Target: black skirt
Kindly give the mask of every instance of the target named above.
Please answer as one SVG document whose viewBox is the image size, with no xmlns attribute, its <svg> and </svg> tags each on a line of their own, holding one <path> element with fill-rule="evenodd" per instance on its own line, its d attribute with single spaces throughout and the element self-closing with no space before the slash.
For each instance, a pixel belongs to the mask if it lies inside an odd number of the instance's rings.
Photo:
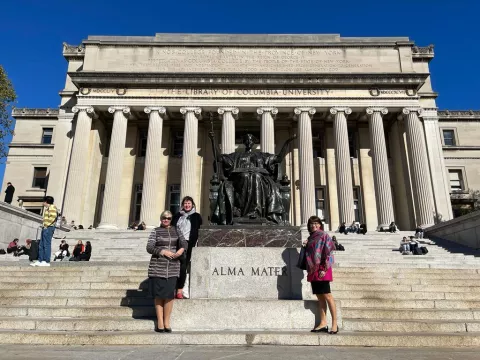
<svg viewBox="0 0 480 360">
<path fill-rule="evenodd" d="M 330 282 L 328 281 L 312 281 L 311 284 L 313 294 L 327 294 L 331 293 L 330 284 Z"/>
<path fill-rule="evenodd" d="M 176 285 L 177 281 L 177 277 L 163 278 L 156 277 L 154 278 L 150 278 L 152 295 L 154 298 L 165 299 L 174 299 L 175 297 Z"/>
</svg>

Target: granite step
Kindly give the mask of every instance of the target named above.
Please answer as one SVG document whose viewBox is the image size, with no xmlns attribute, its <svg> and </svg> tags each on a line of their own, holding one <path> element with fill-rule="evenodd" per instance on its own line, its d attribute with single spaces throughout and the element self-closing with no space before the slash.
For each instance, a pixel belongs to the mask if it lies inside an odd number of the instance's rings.
<svg viewBox="0 0 480 360">
<path fill-rule="evenodd" d="M 343 328 L 345 331 L 364 332 L 370 332 L 374 331 L 383 332 L 401 332 L 410 334 L 417 333 L 421 336 L 422 333 L 428 332 L 443 333 L 441 332 L 458 333 L 464 333 L 468 331 L 479 331 L 474 329 L 480 329 L 480 321 L 473 321 L 471 320 L 461 321 L 429 320 L 411 320 L 407 319 L 397 320 L 384 320 L 356 319 L 347 318 L 343 320 Z"/>
<path fill-rule="evenodd" d="M 303 331 L 175 331 L 170 334 L 159 334 L 152 331 L 89 331 L 67 332 L 28 330 L 1 330 L 0 335 L 0 343 L 7 344 L 38 344 L 61 345 L 213 345 L 242 345 L 247 346 L 260 345 L 317 346 L 364 346 L 387 347 L 434 347 L 438 348 L 455 347 L 473 347 L 480 346 L 480 333 L 430 333 L 414 334 L 391 332 L 357 332 L 341 331 L 335 336 L 327 334 L 315 334 Z"/>
<path fill-rule="evenodd" d="M 374 319 L 391 320 L 442 320 L 446 321 L 453 320 L 480 320 L 480 310 L 445 309 L 410 309 L 407 311 L 403 311 L 396 309 L 386 309 L 376 308 L 372 309 L 358 308 L 342 308 L 342 316 L 348 319 L 366 319 L 370 320 Z"/>
</svg>

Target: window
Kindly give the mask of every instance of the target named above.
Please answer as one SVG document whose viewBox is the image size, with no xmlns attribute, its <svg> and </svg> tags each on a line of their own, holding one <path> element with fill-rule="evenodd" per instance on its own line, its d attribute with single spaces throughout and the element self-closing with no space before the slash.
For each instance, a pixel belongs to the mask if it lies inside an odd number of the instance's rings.
<svg viewBox="0 0 480 360">
<path fill-rule="evenodd" d="M 47 168 L 45 167 L 35 167 L 34 170 L 33 182 L 32 187 L 35 188 L 46 189 L 47 181 Z"/>
<path fill-rule="evenodd" d="M 180 159 L 183 155 L 183 141 L 184 143 L 183 136 L 183 132 L 174 132 L 173 135 L 173 144 L 172 155 L 175 157 L 179 157 Z"/>
<path fill-rule="evenodd" d="M 314 135 L 312 139 L 313 149 L 313 157 L 316 158 L 321 157 L 319 158 L 324 158 L 323 145 L 323 134 L 317 134 L 316 136 Z"/>
<path fill-rule="evenodd" d="M 142 220 L 143 221 L 145 219 L 140 219 L 142 196 L 143 184 L 137 184 L 135 185 L 134 204 L 134 218 L 133 220 L 138 222 L 138 221 Z"/>
<path fill-rule="evenodd" d="M 463 176 L 461 170 L 449 170 L 450 187 L 450 191 L 452 192 L 456 191 L 460 191 L 464 190 Z"/>
<path fill-rule="evenodd" d="M 41 143 L 44 144 L 50 144 L 52 143 L 53 129 L 54 128 L 43 128 L 43 131 Z"/>
<path fill-rule="evenodd" d="M 145 157 L 147 148 L 147 131 L 145 130 L 141 130 L 139 133 L 139 144 L 138 153 L 140 157 Z"/>
<path fill-rule="evenodd" d="M 353 158 L 357 158 L 357 151 L 355 134 L 354 130 L 350 130 L 349 128 L 348 133 L 349 149 L 350 157 Z"/>
<path fill-rule="evenodd" d="M 321 220 L 325 220 L 326 210 L 325 203 L 326 205 L 325 198 L 325 187 L 320 187 L 315 189 L 316 212 L 316 214 Z"/>
<path fill-rule="evenodd" d="M 454 130 L 443 130 L 443 134 L 444 144 L 446 146 L 455 146 L 456 144 L 455 139 L 455 135 Z"/>
<path fill-rule="evenodd" d="M 354 187 L 353 189 L 354 209 L 355 222 L 362 222 L 361 219 L 361 209 L 360 192 L 360 188 L 358 187 Z"/>
<path fill-rule="evenodd" d="M 26 210 L 33 213 L 38 215 L 42 215 L 43 209 L 43 208 L 39 207 L 41 208 L 31 207 L 25 207 L 25 211 Z"/>
<path fill-rule="evenodd" d="M 389 158 L 390 160 L 391 156 L 390 143 L 389 133 L 385 130 L 384 132 L 386 148 L 387 154 L 387 158 Z"/>
<path fill-rule="evenodd" d="M 170 185 L 169 188 L 169 210 L 174 214 L 178 213 L 180 210 L 180 185 L 176 184 L 177 185 Z"/>
</svg>

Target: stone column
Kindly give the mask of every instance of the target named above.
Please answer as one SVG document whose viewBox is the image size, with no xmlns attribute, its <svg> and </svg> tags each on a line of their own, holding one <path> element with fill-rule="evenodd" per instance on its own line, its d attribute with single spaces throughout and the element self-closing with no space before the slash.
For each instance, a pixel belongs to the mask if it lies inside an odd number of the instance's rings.
<svg viewBox="0 0 480 360">
<path fill-rule="evenodd" d="M 81 205 L 84 195 L 84 189 L 88 157 L 91 125 L 94 114 L 94 108 L 90 106 L 74 106 L 72 110 L 77 116 L 74 137 L 67 182 L 65 198 L 62 214 L 67 218 L 69 222 L 73 219 L 77 224 L 80 220 L 82 213 Z"/>
<path fill-rule="evenodd" d="M 223 116 L 222 129 L 222 137 L 221 148 L 222 154 L 229 154 L 235 152 L 235 121 L 238 117 L 239 109 L 235 107 L 218 107 L 218 113 Z"/>
<path fill-rule="evenodd" d="M 145 163 L 142 195 L 141 212 L 140 219 L 146 223 L 148 228 L 152 228 L 159 224 L 159 218 L 160 214 L 156 212 L 158 204 L 158 197 L 160 191 L 161 161 L 163 118 L 166 112 L 165 107 L 146 107 L 143 111 L 149 115 L 149 123 L 147 137 L 147 146 L 145 158 Z"/>
<path fill-rule="evenodd" d="M 317 109 L 310 107 L 299 107 L 294 109 L 294 112 L 298 120 L 298 137 L 299 157 L 300 193 L 301 215 L 301 225 L 306 224 L 310 216 L 316 215 L 315 196 L 315 184 L 313 162 L 313 144 L 312 137 L 311 118 L 315 113 Z"/>
<path fill-rule="evenodd" d="M 371 107 L 366 110 L 369 120 L 370 148 L 371 146 L 373 165 L 375 192 L 376 198 L 378 222 L 377 230 L 388 228 L 389 224 L 394 220 L 393 203 L 392 199 L 390 178 L 386 145 L 385 136 L 382 117 L 388 113 L 387 108 L 375 107 Z"/>
<path fill-rule="evenodd" d="M 181 187 L 181 199 L 185 196 L 191 196 L 196 201 L 198 201 L 197 196 L 197 181 L 198 177 L 197 170 L 197 155 L 198 147 L 197 149 L 198 131 L 198 118 L 201 114 L 201 107 L 184 107 L 179 110 L 185 119 L 183 153 L 182 160 Z"/>
<path fill-rule="evenodd" d="M 113 125 L 111 135 L 107 170 L 101 218 L 99 229 L 116 229 L 117 225 L 118 209 L 123 170 L 124 150 L 125 147 L 128 116 L 130 112 L 130 108 L 125 106 L 112 106 L 107 110 L 114 115 Z"/>
<path fill-rule="evenodd" d="M 339 206 L 340 223 L 345 222 L 348 226 L 355 218 L 354 214 L 353 193 L 353 188 L 348 138 L 347 115 L 351 114 L 352 110 L 347 107 L 335 107 L 330 109 L 330 113 L 334 116 L 335 159 L 336 167 L 337 187 Z"/>
<path fill-rule="evenodd" d="M 274 107 L 261 107 L 256 109 L 259 116 L 261 114 L 261 151 L 264 152 L 273 154 L 275 152 L 274 129 L 274 116 L 278 113 L 278 109 Z"/>
<path fill-rule="evenodd" d="M 428 227 L 434 224 L 432 201 L 432 197 L 429 184 L 429 168 L 427 160 L 427 153 L 423 131 L 419 116 L 421 112 L 421 108 L 404 108 L 403 113 L 405 121 L 405 126 L 411 175 L 413 186 L 417 226 Z"/>
</svg>

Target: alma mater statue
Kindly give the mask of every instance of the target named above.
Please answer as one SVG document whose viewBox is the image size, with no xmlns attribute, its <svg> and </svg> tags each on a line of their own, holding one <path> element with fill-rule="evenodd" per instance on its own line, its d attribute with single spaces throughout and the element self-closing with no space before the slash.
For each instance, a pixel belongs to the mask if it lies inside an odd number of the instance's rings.
<svg viewBox="0 0 480 360">
<path fill-rule="evenodd" d="M 219 225 L 242 224 L 271 224 L 288 225 L 288 215 L 290 199 L 289 179 L 285 175 L 282 180 L 278 179 L 278 169 L 285 156 L 290 142 L 294 140 L 295 136 L 286 141 L 279 154 L 274 154 L 251 151 L 255 143 L 253 134 L 247 134 L 243 136 L 244 151 L 227 154 L 221 154 L 215 140 L 213 131 L 208 135 L 212 142 L 214 157 L 214 175 L 211 181 L 215 196 L 211 196 L 211 222 Z"/>
</svg>

